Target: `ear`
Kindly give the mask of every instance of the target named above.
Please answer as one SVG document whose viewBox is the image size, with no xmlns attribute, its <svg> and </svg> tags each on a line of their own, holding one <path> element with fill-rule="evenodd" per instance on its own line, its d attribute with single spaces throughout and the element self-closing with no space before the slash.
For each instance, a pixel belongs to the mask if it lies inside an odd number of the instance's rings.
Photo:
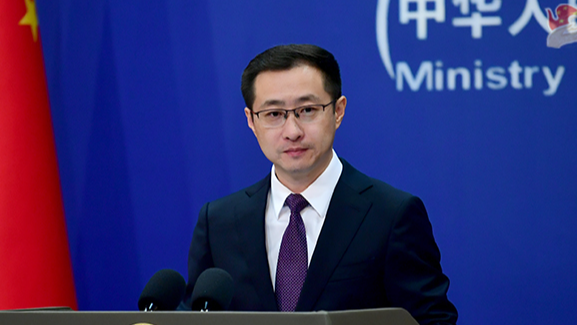
<svg viewBox="0 0 577 325">
<path fill-rule="evenodd" d="M 248 127 L 252 130 L 256 137 L 256 134 L 254 124 L 253 115 L 251 111 L 247 106 L 244 110 L 247 121 Z"/>
<path fill-rule="evenodd" d="M 345 114 L 345 110 L 347 102 L 346 96 L 342 96 L 336 101 L 335 106 L 335 116 L 336 128 L 334 129 L 338 129 L 342 122 L 343 118 Z"/>
</svg>

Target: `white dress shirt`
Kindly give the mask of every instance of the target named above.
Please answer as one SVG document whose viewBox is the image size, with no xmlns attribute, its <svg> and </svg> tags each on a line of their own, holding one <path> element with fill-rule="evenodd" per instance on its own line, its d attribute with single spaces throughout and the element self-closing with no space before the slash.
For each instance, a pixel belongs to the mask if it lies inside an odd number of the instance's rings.
<svg viewBox="0 0 577 325">
<path fill-rule="evenodd" d="M 304 208 L 301 212 L 306 231 L 307 242 L 308 260 L 309 265 L 326 215 L 334 190 L 342 172 L 343 166 L 333 149 L 333 155 L 329 164 L 323 173 L 304 191 L 300 194 L 308 201 L 310 205 Z M 290 217 L 290 209 L 284 203 L 286 199 L 292 192 L 277 179 L 275 172 L 275 168 L 273 164 L 271 172 L 271 187 L 267 199 L 267 204 L 265 216 L 265 232 L 267 253 L 270 272 L 273 288 L 275 287 L 278 258 L 283 235 L 285 230 L 288 225 Z"/>
</svg>

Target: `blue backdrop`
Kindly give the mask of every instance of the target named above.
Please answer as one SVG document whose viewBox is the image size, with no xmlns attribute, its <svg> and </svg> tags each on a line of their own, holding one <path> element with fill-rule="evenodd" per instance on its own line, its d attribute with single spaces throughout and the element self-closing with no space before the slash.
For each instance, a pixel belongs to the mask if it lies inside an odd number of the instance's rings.
<svg viewBox="0 0 577 325">
<path fill-rule="evenodd" d="M 372 1 L 159 0 L 89 1 L 58 0 L 37 2 L 79 307 L 83 310 L 136 310 L 138 296 L 152 274 L 162 268 L 173 268 L 186 275 L 187 252 L 200 205 L 249 185 L 266 175 L 270 168 L 244 118 L 239 76 L 250 59 L 272 45 L 291 43 L 315 43 L 332 51 L 341 65 L 344 93 L 348 98 L 348 110 L 335 142 L 336 152 L 362 171 L 421 197 L 427 206 L 442 255 L 442 267 L 452 280 L 449 295 L 460 312 L 460 324 L 501 324 L 576 323 L 577 281 L 577 128 L 576 124 L 577 44 L 569 44 L 559 49 L 548 48 L 545 9 L 558 7 L 559 1 L 376 0 Z"/>
</svg>

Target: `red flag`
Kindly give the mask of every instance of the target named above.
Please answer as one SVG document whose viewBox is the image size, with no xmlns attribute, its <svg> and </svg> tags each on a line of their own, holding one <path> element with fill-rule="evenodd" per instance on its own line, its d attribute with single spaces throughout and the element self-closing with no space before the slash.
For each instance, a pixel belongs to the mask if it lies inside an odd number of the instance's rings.
<svg viewBox="0 0 577 325">
<path fill-rule="evenodd" d="M 577 15 L 577 8 L 567 4 L 561 4 L 557 6 L 555 11 L 557 15 L 556 19 L 554 15 L 550 8 L 546 8 L 550 30 L 553 31 L 559 27 L 567 25 L 570 23 L 570 17 L 573 15 Z"/>
<path fill-rule="evenodd" d="M 54 140 L 35 4 L 33 0 L 0 0 L 0 309 L 28 308 L 50 306 L 68 306 L 77 308 L 58 171 Z"/>
</svg>

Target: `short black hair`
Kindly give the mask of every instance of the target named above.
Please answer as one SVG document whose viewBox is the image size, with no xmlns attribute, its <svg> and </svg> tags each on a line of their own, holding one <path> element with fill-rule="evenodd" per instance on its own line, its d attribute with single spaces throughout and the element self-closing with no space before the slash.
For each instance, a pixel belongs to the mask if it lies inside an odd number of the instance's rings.
<svg viewBox="0 0 577 325">
<path fill-rule="evenodd" d="M 340 71 L 337 61 L 330 52 L 318 46 L 309 44 L 291 44 L 287 45 L 281 45 L 270 48 L 254 57 L 245 69 L 242 75 L 241 85 L 241 89 L 244 100 L 247 107 L 252 110 L 255 98 L 254 82 L 259 73 L 266 71 L 277 71 L 288 70 L 294 67 L 305 64 L 319 69 L 323 75 L 324 79 L 324 89 L 330 95 L 332 100 L 340 98 L 342 93 Z"/>
</svg>

